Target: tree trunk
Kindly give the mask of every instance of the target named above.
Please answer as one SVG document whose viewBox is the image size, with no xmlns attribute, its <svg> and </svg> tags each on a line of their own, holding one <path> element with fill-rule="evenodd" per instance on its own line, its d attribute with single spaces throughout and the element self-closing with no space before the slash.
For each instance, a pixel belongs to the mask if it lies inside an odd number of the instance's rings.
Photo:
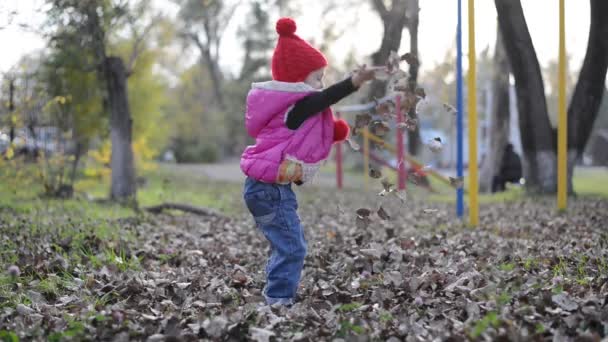
<svg viewBox="0 0 608 342">
<path fill-rule="evenodd" d="M 410 37 L 410 53 L 411 53 L 418 58 L 418 37 L 419 15 L 420 8 L 419 7 L 419 0 L 411 0 L 411 6 L 408 10 L 409 14 L 408 19 L 408 29 Z M 420 144 L 420 133 L 418 125 L 413 132 L 408 130 L 408 151 L 410 155 L 417 155 Z M 412 64 L 409 68 L 409 78 L 410 88 L 415 90 L 417 86 L 417 80 L 419 68 L 419 64 Z M 417 118 L 416 108 L 411 108 L 409 115 L 413 118 Z"/>
<path fill-rule="evenodd" d="M 516 83 L 516 89 L 523 154 L 523 166 L 527 191 L 533 193 L 555 193 L 557 189 L 556 154 L 556 137 L 549 119 L 540 67 L 524 16 L 520 0 L 495 0 L 499 24 L 508 58 Z"/>
<path fill-rule="evenodd" d="M 407 0 L 401 0 L 393 1 L 393 7 L 388 11 L 384 6 L 380 0 L 374 2 L 377 11 L 378 11 L 383 22 L 383 28 L 384 28 L 382 41 L 379 50 L 372 55 L 372 60 L 374 65 L 382 65 L 386 64 L 391 51 L 399 51 L 403 30 L 407 23 L 406 11 L 407 7 Z M 374 80 L 371 84 L 370 97 L 375 97 L 379 98 L 383 97 L 386 91 L 386 81 Z"/>
<path fill-rule="evenodd" d="M 582 157 L 599 111 L 605 87 L 606 75 L 608 68 L 608 20 L 608 2 L 604 0 L 590 0 L 590 29 L 586 54 L 568 110 L 568 179 L 569 189 L 572 189 L 572 177 L 574 166 Z"/>
<path fill-rule="evenodd" d="M 111 116 L 110 121 L 111 151 L 111 190 L 110 199 L 122 201 L 128 200 L 136 201 L 135 166 L 132 145 L 132 120 L 129 107 L 127 91 L 127 73 L 122 59 L 118 57 L 107 57 L 105 60 L 105 66 L 108 95 Z"/>
<path fill-rule="evenodd" d="M 9 132 L 9 139 L 10 144 L 12 144 L 15 138 L 15 126 L 13 118 L 13 114 L 15 110 L 14 99 L 14 79 L 10 79 L 9 84 L 9 121 L 10 125 Z"/>
<path fill-rule="evenodd" d="M 480 183 L 480 192 L 491 192 L 493 178 L 499 172 L 505 148 L 509 142 L 510 128 L 509 82 L 510 69 L 500 31 L 497 34 L 497 38 L 494 57 L 494 70 L 492 82 L 492 93 L 494 97 L 493 106 L 491 110 L 490 144 L 481 172 Z"/>
</svg>

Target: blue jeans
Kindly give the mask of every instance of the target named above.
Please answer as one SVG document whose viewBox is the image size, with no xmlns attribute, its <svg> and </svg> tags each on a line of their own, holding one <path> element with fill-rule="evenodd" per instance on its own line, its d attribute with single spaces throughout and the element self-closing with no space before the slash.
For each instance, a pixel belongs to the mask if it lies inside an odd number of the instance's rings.
<svg viewBox="0 0 608 342">
<path fill-rule="evenodd" d="M 286 305 L 293 304 L 299 283 L 307 250 L 307 245 L 297 212 L 298 206 L 296 196 L 292 189 L 290 184 L 285 185 L 264 183 L 248 177 L 245 182 L 243 195 L 246 205 L 253 216 L 257 226 L 261 230 L 271 246 L 271 253 L 266 266 L 266 285 L 264 289 L 264 296 L 268 305 L 279 303 Z"/>
</svg>

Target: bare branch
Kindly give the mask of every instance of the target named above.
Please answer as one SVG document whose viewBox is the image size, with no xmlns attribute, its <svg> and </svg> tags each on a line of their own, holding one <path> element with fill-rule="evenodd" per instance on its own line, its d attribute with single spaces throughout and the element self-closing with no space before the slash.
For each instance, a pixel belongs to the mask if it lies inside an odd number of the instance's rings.
<svg viewBox="0 0 608 342">
<path fill-rule="evenodd" d="M 389 13 L 383 1 L 384 0 L 372 0 L 372 4 L 375 9 L 383 20 L 387 17 Z"/>
<path fill-rule="evenodd" d="M 135 28 L 134 23 L 130 18 L 129 21 L 131 24 L 133 34 L 135 38 L 133 45 L 132 52 L 127 65 L 127 77 L 133 73 L 134 68 L 137 58 L 143 50 L 141 47 L 144 40 L 149 33 L 152 29 L 162 19 L 161 15 L 158 15 L 152 18 L 148 24 L 143 30 L 141 34 L 138 34 Z"/>
</svg>

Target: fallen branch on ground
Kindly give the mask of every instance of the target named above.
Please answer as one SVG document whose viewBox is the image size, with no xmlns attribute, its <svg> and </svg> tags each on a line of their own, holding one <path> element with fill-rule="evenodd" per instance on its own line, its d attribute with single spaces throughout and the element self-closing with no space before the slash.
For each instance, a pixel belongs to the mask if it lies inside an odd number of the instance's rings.
<svg viewBox="0 0 608 342">
<path fill-rule="evenodd" d="M 187 204 L 177 203 L 161 203 L 163 204 L 147 207 L 143 209 L 147 211 L 155 214 L 159 214 L 164 210 L 178 210 L 202 216 L 213 216 L 222 218 L 226 218 L 226 216 L 214 210 L 207 208 L 199 207 Z"/>
</svg>

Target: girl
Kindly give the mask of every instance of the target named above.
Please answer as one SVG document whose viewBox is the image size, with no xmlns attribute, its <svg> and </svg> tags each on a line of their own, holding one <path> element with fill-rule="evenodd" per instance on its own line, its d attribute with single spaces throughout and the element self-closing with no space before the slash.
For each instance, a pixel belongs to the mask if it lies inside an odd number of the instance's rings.
<svg viewBox="0 0 608 342">
<path fill-rule="evenodd" d="M 294 302 L 307 249 L 307 245 L 297 212 L 297 199 L 291 187 L 292 182 L 300 185 L 310 181 L 319 169 L 320 163 L 328 157 L 333 143 L 345 140 L 349 133 L 349 125 L 344 121 L 335 119 L 329 107 L 358 89 L 365 81 L 373 79 L 374 72 L 363 67 L 352 76 L 322 91 L 324 70 L 328 63 L 323 54 L 296 35 L 296 24 L 291 18 L 281 18 L 276 25 L 279 38 L 272 59 L 272 81 L 253 84 L 247 98 L 246 129 L 256 141 L 255 145 L 247 147 L 242 155 L 240 166 L 247 177 L 244 186 L 244 200 L 256 223 L 270 243 L 271 254 L 266 266 L 266 285 L 263 293 L 268 305 L 279 304 L 291 306 Z"/>
</svg>

